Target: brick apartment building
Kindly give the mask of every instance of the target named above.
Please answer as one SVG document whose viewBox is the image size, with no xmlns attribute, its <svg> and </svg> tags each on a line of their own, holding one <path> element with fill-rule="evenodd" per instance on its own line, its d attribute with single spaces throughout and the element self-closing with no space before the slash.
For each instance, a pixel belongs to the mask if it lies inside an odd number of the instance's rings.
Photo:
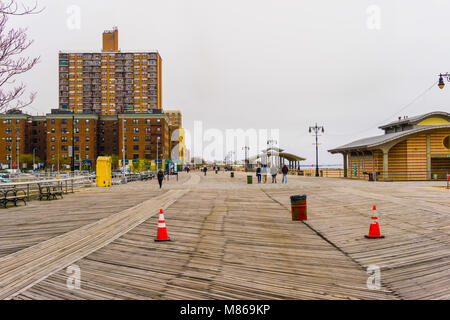
<svg viewBox="0 0 450 320">
<path fill-rule="evenodd" d="M 59 78 L 59 108 L 44 116 L 33 116 L 14 110 L 0 116 L 0 163 L 5 167 L 16 167 L 18 155 L 34 153 L 50 169 L 94 169 L 97 156 L 106 156 L 117 155 L 119 159 L 123 159 L 123 148 L 126 160 L 145 159 L 152 160 L 161 159 L 170 160 L 171 143 L 170 138 L 172 131 L 181 127 L 181 111 L 170 111 L 167 116 L 162 109 L 162 60 L 158 52 L 143 51 L 139 52 L 121 52 L 118 47 L 118 29 L 103 32 L 103 47 L 101 52 L 60 52 L 58 64 Z"/>
<path fill-rule="evenodd" d="M 94 114 L 74 114 L 70 112 L 55 109 L 45 116 L 32 116 L 21 113 L 0 115 L 0 128 L 1 132 L 0 151 L 0 162 L 4 167 L 17 168 L 17 154 L 30 154 L 34 152 L 46 165 L 49 170 L 68 169 L 74 166 L 75 170 L 95 168 L 95 162 L 98 156 L 107 156 L 116 155 L 122 160 L 123 141 L 125 141 L 125 159 L 130 161 L 138 159 L 169 159 L 169 128 L 167 116 L 158 110 L 151 114 L 120 114 L 116 116 L 101 116 Z"/>
<path fill-rule="evenodd" d="M 103 47 L 102 52 L 59 52 L 59 108 L 77 113 L 95 113 L 101 115 L 115 115 L 126 112 L 135 113 L 146 113 L 153 109 L 162 109 L 162 60 L 158 52 L 141 51 L 137 52 L 120 52 L 118 46 L 118 29 L 114 29 L 103 32 Z"/>
</svg>

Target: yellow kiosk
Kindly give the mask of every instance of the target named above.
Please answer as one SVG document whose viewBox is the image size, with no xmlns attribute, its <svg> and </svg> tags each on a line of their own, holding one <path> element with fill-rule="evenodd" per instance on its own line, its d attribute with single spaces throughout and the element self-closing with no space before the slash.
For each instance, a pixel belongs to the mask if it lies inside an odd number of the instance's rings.
<svg viewBox="0 0 450 320">
<path fill-rule="evenodd" d="M 111 157 L 106 157 L 102 156 L 97 158 L 96 167 L 96 183 L 97 187 L 111 187 L 111 165 L 112 161 Z"/>
</svg>

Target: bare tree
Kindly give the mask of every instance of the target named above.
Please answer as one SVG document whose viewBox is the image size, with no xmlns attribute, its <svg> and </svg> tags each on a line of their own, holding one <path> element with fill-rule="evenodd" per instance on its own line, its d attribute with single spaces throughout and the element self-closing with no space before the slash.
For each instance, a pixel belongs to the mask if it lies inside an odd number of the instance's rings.
<svg viewBox="0 0 450 320">
<path fill-rule="evenodd" d="M 39 61 L 40 57 L 34 58 L 26 57 L 22 56 L 23 52 L 28 49 L 34 40 L 28 40 L 26 33 L 27 29 L 21 28 L 16 29 L 7 27 L 9 16 L 21 16 L 40 13 L 37 2 L 30 6 L 20 4 L 15 0 L 7 0 L 9 1 L 0 0 L 0 112 L 4 112 L 10 109 L 19 109 L 29 105 L 35 100 L 36 92 L 30 93 L 28 99 L 23 99 L 26 89 L 26 85 L 22 83 L 16 85 L 15 77 L 32 69 Z"/>
</svg>

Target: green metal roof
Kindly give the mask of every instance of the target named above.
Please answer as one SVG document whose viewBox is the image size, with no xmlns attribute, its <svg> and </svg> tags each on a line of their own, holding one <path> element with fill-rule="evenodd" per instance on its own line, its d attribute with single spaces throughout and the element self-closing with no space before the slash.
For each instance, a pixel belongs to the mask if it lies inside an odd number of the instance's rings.
<svg viewBox="0 0 450 320">
<path fill-rule="evenodd" d="M 0 118 L 5 119 L 26 119 L 30 116 L 26 114 L 0 114 Z"/>
<path fill-rule="evenodd" d="M 119 114 L 118 117 L 119 119 L 126 118 L 124 119 L 135 118 L 163 118 L 167 120 L 168 120 L 168 118 L 166 114 L 162 114 L 162 113 L 160 114 Z"/>
</svg>

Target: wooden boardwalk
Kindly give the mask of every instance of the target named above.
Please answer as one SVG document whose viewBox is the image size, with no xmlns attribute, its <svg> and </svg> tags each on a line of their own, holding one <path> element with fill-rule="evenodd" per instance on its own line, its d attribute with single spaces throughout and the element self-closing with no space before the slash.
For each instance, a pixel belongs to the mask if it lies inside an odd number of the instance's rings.
<svg viewBox="0 0 450 320">
<path fill-rule="evenodd" d="M 14 233 L 0 228 L 0 252 L 6 252 L 0 260 L 0 297 L 6 299 L 400 299 L 449 299 L 449 207 L 447 190 L 433 188 L 426 184 L 405 184 L 401 190 L 397 184 L 302 177 L 290 177 L 289 185 L 245 185 L 245 175 L 239 173 L 233 180 L 226 173 L 202 175 L 191 173 L 189 178 L 184 173 L 179 182 L 169 181 L 164 192 L 155 189 L 154 182 L 130 184 L 110 189 L 92 189 L 52 203 L 62 205 L 76 198 L 94 196 L 101 212 L 108 202 L 118 210 L 87 219 L 87 214 L 49 213 L 47 203 L 36 203 L 26 209 L 49 224 L 51 232 L 41 232 L 39 226 L 28 227 L 22 218 L 17 224 L 8 217 L 11 230 L 31 230 L 22 233 L 23 243 L 13 247 Z M 289 195 L 308 193 L 309 220 L 305 223 L 290 221 Z M 372 204 L 377 205 L 381 214 L 381 228 L 387 239 L 369 240 L 362 238 L 367 233 Z M 166 222 L 172 242 L 154 243 L 159 207 L 166 208 Z M 382 287 L 378 290 L 369 290 L 366 285 L 367 278 L 366 267 L 372 263 L 381 267 Z M 66 284 L 68 277 L 66 268 L 74 263 L 81 269 L 81 288 L 70 290 Z M 123 203 L 126 198 L 131 205 L 124 208 L 114 203 Z M 75 216 L 83 219 L 84 223 L 77 222 Z M 422 195 L 415 202 L 415 193 Z M 60 224 L 50 223 L 59 218 Z M 89 208 L 95 215 L 96 208 Z"/>
</svg>

